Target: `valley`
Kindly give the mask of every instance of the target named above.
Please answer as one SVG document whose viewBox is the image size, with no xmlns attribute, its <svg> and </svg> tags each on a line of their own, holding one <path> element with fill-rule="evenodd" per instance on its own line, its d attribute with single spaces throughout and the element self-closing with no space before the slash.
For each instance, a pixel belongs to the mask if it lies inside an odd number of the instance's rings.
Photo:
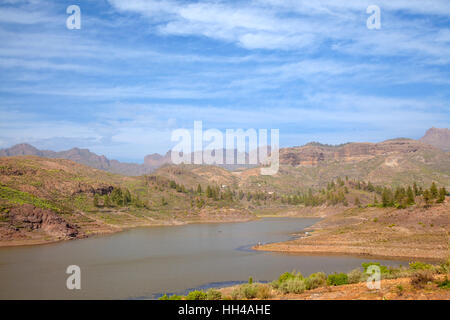
<svg viewBox="0 0 450 320">
<path fill-rule="evenodd" d="M 251 221 L 264 217 L 321 217 L 321 221 L 313 226 L 308 236 L 280 243 L 257 246 L 256 250 L 318 254 L 347 254 L 401 258 L 444 259 L 448 253 L 450 221 L 450 209 L 446 189 L 450 184 L 450 154 L 438 148 L 410 139 L 395 139 L 375 144 L 357 143 L 334 146 L 311 143 L 301 147 L 280 149 L 280 170 L 275 176 L 262 176 L 257 168 L 241 168 L 233 171 L 217 166 L 165 164 L 152 173 L 139 176 L 124 176 L 97 169 L 65 159 L 55 159 L 30 155 L 0 157 L 0 246 L 11 246 L 47 243 L 113 233 L 136 227 L 168 226 L 198 223 Z M 428 140 L 433 139 L 428 132 Z"/>
</svg>

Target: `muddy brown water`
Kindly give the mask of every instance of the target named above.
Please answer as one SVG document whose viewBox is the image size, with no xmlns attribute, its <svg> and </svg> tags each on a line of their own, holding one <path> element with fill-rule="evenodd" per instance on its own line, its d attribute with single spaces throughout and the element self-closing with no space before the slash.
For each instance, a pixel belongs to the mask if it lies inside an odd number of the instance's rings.
<svg viewBox="0 0 450 320">
<path fill-rule="evenodd" d="M 163 293 L 182 293 L 191 288 L 223 286 L 247 280 L 251 275 L 255 281 L 270 281 L 278 277 L 282 272 L 295 270 L 300 271 L 305 275 L 319 271 L 328 273 L 338 271 L 347 272 L 356 267 L 360 267 L 362 262 L 377 261 L 389 265 L 406 264 L 398 261 L 366 259 L 346 256 L 312 256 L 254 251 L 249 248 L 254 244 L 289 240 L 292 234 L 314 224 L 319 219 L 295 218 L 266 218 L 255 221 L 234 223 L 208 224 L 192 224 L 180 226 L 140 228 L 105 236 L 38 246 L 0 248 L 0 299 L 152 299 Z M 66 268 L 70 265 L 78 265 L 81 269 L 81 290 L 67 290 L 66 285 Z"/>
</svg>

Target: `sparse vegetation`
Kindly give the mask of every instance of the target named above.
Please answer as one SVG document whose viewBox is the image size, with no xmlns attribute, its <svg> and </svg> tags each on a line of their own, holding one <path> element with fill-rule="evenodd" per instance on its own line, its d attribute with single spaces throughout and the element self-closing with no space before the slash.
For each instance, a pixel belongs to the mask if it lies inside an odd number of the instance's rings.
<svg viewBox="0 0 450 320">
<path fill-rule="evenodd" d="M 188 295 L 184 298 L 187 300 L 206 300 L 207 298 L 207 293 L 201 290 L 196 290 L 188 293 Z"/>
<path fill-rule="evenodd" d="M 414 288 L 419 289 L 423 288 L 425 285 L 434 280 L 433 275 L 433 273 L 429 270 L 417 270 L 412 274 L 411 279 L 411 284 Z"/>
<path fill-rule="evenodd" d="M 450 290 L 450 281 L 447 276 L 443 281 L 438 283 L 438 287 L 444 289 Z"/>
<path fill-rule="evenodd" d="M 370 266 L 375 266 L 379 267 L 382 275 L 382 279 L 399 279 L 408 278 L 410 284 L 414 290 L 419 290 L 423 288 L 428 284 L 434 284 L 435 287 L 446 290 L 450 289 L 450 282 L 448 278 L 449 273 L 447 269 L 450 260 L 440 265 L 432 265 L 421 262 L 414 262 L 410 263 L 409 268 L 401 267 L 392 267 L 384 266 L 376 262 L 370 262 L 362 263 L 363 271 L 358 268 L 353 270 L 348 273 L 334 273 L 327 275 L 322 272 L 317 272 L 305 277 L 299 272 L 294 271 L 281 274 L 278 278 L 269 284 L 253 283 L 247 283 L 233 287 L 230 298 L 235 299 L 269 299 L 275 295 L 277 296 L 291 294 L 301 294 L 308 291 L 323 287 L 345 286 L 351 284 L 355 284 L 366 281 L 369 275 L 368 270 Z M 399 296 L 403 296 L 407 290 L 404 284 L 399 284 L 394 286 L 392 290 Z M 434 276 L 442 273 L 446 274 L 445 278 L 439 281 L 434 281 Z M 204 295 L 198 293 L 198 291 L 181 298 L 183 299 L 194 296 L 204 297 Z M 219 298 L 218 294 L 213 295 L 207 295 L 207 299 Z M 227 299 L 227 296 L 221 293 L 220 299 Z"/>
<path fill-rule="evenodd" d="M 363 280 L 364 275 L 360 269 L 358 268 L 351 271 L 347 274 L 348 279 L 348 283 L 352 284 L 354 283 L 358 283 Z"/>
<path fill-rule="evenodd" d="M 222 293 L 219 291 L 215 289 L 211 288 L 206 293 L 206 300 L 220 300 L 222 297 Z"/>
<path fill-rule="evenodd" d="M 327 280 L 327 285 L 333 286 L 337 286 L 347 284 L 349 283 L 348 276 L 347 274 L 343 273 L 334 273 L 336 274 L 332 274 L 328 275 Z"/>
</svg>

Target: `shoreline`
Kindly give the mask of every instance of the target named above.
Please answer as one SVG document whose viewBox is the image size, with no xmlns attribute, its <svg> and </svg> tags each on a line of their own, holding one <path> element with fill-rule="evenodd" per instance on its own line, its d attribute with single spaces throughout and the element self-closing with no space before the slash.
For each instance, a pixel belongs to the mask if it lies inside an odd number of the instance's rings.
<svg viewBox="0 0 450 320">
<path fill-rule="evenodd" d="M 447 248 L 443 248 L 442 233 L 441 238 L 418 242 L 414 244 L 405 245 L 405 242 L 391 242 L 382 243 L 370 241 L 371 234 L 381 233 L 387 240 L 392 228 L 386 228 L 380 230 L 367 227 L 367 222 L 360 223 L 369 219 L 363 216 L 368 212 L 373 215 L 374 211 L 380 218 L 380 214 L 389 216 L 393 212 L 398 215 L 402 215 L 402 210 L 390 210 L 366 208 L 359 211 L 360 216 L 352 215 L 351 222 L 344 225 L 345 229 L 340 229 L 345 221 L 349 210 L 356 210 L 353 208 L 336 211 L 337 208 L 326 208 L 326 210 L 334 210 L 333 214 L 329 215 L 317 214 L 319 212 L 312 212 L 306 213 L 304 209 L 300 210 L 293 214 L 293 212 L 277 215 L 259 214 L 247 215 L 240 217 L 236 216 L 226 219 L 222 216 L 214 217 L 201 216 L 184 221 L 173 219 L 165 221 L 154 221 L 140 224 L 110 227 L 91 232 L 87 231 L 79 237 L 70 239 L 39 239 L 0 241 L 0 248 L 42 245 L 108 235 L 136 228 L 166 227 L 178 226 L 190 224 L 207 224 L 248 222 L 266 218 L 316 218 L 321 219 L 309 227 L 290 234 L 291 238 L 285 241 L 255 245 L 249 248 L 256 251 L 274 252 L 288 254 L 315 255 L 329 255 L 362 257 L 370 259 L 384 259 L 404 261 L 409 261 L 418 259 L 431 262 L 442 261 L 450 256 L 448 233 L 447 234 Z M 443 205 L 444 217 L 449 214 L 446 211 L 449 203 Z M 408 211 L 409 216 L 416 211 Z M 422 208 L 414 209 L 421 213 Z M 355 217 L 361 218 L 355 223 Z M 421 235 L 416 232 L 413 236 Z M 400 231 L 405 228 L 398 227 Z M 425 214 L 430 215 L 429 210 Z"/>
<path fill-rule="evenodd" d="M 55 238 L 46 240 L 44 239 L 30 239 L 4 240 L 0 241 L 0 248 L 22 247 L 31 246 L 51 244 L 68 241 L 74 241 L 99 236 L 103 236 L 118 233 L 137 228 L 167 227 L 180 226 L 190 224 L 206 224 L 231 223 L 248 222 L 266 218 L 300 218 L 311 219 L 315 218 L 322 219 L 326 216 L 322 214 L 305 214 L 302 209 L 298 211 L 292 210 L 279 214 L 256 214 L 258 213 L 244 215 L 240 217 L 236 215 L 234 217 L 224 218 L 224 216 L 218 216 L 214 219 L 214 215 L 210 216 L 200 216 L 185 220 L 167 219 L 169 220 L 156 220 L 153 222 L 146 222 L 141 224 L 129 225 L 114 225 L 101 221 L 103 228 L 96 230 L 87 230 L 85 233 L 78 237 L 72 238 Z M 94 219 L 92 217 L 84 213 L 78 212 L 80 214 L 90 219 Z"/>
<path fill-rule="evenodd" d="M 446 260 L 442 257 L 433 257 L 421 255 L 393 255 L 379 254 L 367 252 L 360 251 L 356 250 L 356 251 L 347 248 L 337 249 L 329 249 L 319 248 L 314 250 L 303 248 L 296 247 L 292 249 L 288 248 L 278 248 L 270 247 L 270 243 L 269 245 L 254 246 L 250 248 L 255 251 L 270 252 L 280 253 L 287 254 L 293 254 L 309 256 L 345 256 L 381 260 L 408 261 L 408 262 L 415 261 L 419 258 L 421 262 L 441 262 Z M 286 243 L 285 242 L 276 243 L 276 244 Z M 364 248 L 365 250 L 369 250 L 368 248 Z"/>
<path fill-rule="evenodd" d="M 372 208 L 348 209 L 334 215 L 328 216 L 308 228 L 292 234 L 293 239 L 285 241 L 252 246 L 253 250 L 260 251 L 310 255 L 345 255 L 378 259 L 401 260 L 420 260 L 433 262 L 444 261 L 450 257 L 450 240 L 448 231 L 445 224 L 437 226 L 436 221 L 449 221 L 450 211 L 450 203 L 447 201 L 441 205 L 428 209 L 421 208 L 407 209 L 376 209 Z M 427 224 L 432 232 L 423 229 Z M 305 231 L 311 232 L 305 237 Z M 409 242 L 408 238 L 414 241 Z M 428 223 L 424 223 L 428 219 Z"/>
<path fill-rule="evenodd" d="M 101 230 L 97 232 L 92 231 L 79 237 L 58 239 L 32 239 L 4 241 L 0 241 L 0 249 L 4 248 L 27 247 L 50 244 L 54 244 L 69 241 L 75 241 L 90 238 L 106 236 L 134 229 L 142 228 L 165 227 L 181 226 L 191 224 L 207 224 L 230 223 L 248 222 L 257 220 L 265 217 L 254 216 L 240 219 L 228 219 L 224 220 L 214 219 L 209 219 L 189 220 L 183 221 L 177 220 L 159 223 L 145 223 L 137 225 L 119 226 L 114 226 L 114 228 Z"/>
</svg>

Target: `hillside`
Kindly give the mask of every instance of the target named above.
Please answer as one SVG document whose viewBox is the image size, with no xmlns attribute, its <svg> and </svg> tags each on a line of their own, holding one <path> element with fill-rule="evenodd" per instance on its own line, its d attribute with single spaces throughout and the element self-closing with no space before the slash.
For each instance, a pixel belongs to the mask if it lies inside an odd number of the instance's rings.
<svg viewBox="0 0 450 320">
<path fill-rule="evenodd" d="M 16 244 L 42 242 L 83 237 L 91 234 L 115 232 L 130 227 L 169 224 L 178 224 L 196 221 L 235 221 L 253 219 L 253 215 L 237 202 L 208 198 L 204 192 L 196 193 L 161 175 L 126 177 L 95 169 L 65 159 L 51 159 L 33 156 L 0 158 L 0 244 Z"/>
<path fill-rule="evenodd" d="M 403 139 L 397 139 L 375 144 L 365 143 L 352 143 L 341 146 L 306 145 L 306 146 L 280 150 L 280 160 L 281 164 L 278 174 L 271 176 L 260 176 L 258 169 L 251 169 L 233 173 L 240 178 L 240 187 L 252 189 L 256 186 L 261 190 L 286 193 L 299 189 L 304 190 L 308 188 L 323 188 L 330 181 L 339 177 L 371 182 L 375 184 L 396 186 L 417 183 L 424 186 L 430 184 L 434 181 L 441 185 L 450 186 L 450 154 L 428 145 L 413 140 Z"/>
</svg>

